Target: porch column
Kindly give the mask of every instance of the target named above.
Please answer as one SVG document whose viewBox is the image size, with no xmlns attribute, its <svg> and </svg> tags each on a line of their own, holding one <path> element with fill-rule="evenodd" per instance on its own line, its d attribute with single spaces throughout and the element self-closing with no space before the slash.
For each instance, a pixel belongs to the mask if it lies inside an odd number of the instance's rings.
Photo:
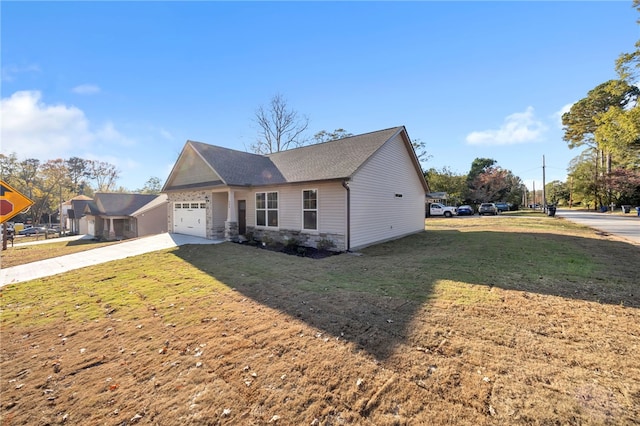
<svg viewBox="0 0 640 426">
<path fill-rule="evenodd" d="M 110 218 L 109 231 L 109 239 L 115 239 L 116 237 L 115 233 L 114 226 L 113 218 Z"/>
<path fill-rule="evenodd" d="M 103 227 L 101 233 L 101 237 L 105 237 L 105 239 L 108 235 L 108 232 L 106 236 L 105 233 L 105 232 L 108 228 L 108 220 L 107 218 L 103 218 Z"/>
<path fill-rule="evenodd" d="M 227 214 L 227 219 L 225 222 L 225 240 L 230 241 L 237 241 L 238 237 L 238 222 L 236 205 L 235 198 L 235 193 L 233 190 L 229 190 L 228 195 L 228 200 L 227 205 L 228 209 Z"/>
<path fill-rule="evenodd" d="M 235 192 L 231 190 L 228 193 L 228 210 L 227 221 L 232 222 L 237 222 L 237 212 L 235 202 Z"/>
</svg>

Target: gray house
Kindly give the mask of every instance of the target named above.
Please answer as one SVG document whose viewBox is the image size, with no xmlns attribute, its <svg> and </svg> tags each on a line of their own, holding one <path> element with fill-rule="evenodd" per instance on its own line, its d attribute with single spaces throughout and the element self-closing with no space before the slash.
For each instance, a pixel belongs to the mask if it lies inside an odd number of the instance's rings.
<svg viewBox="0 0 640 426">
<path fill-rule="evenodd" d="M 167 232 L 167 199 L 166 195 L 115 193 L 96 193 L 93 201 L 85 203 L 83 213 L 87 221 L 87 234 L 96 237 L 110 240 L 132 238 Z"/>
<path fill-rule="evenodd" d="M 169 209 L 167 226 L 170 232 L 193 235 L 211 239 L 235 240 L 241 235 L 250 235 L 259 240 L 285 241 L 294 237 L 299 244 L 313 247 L 330 245 L 335 251 L 351 250 L 424 230 L 424 198 L 428 188 L 406 129 L 402 126 L 266 155 L 243 152 L 192 141 L 187 141 L 161 191 L 168 195 Z"/>
</svg>

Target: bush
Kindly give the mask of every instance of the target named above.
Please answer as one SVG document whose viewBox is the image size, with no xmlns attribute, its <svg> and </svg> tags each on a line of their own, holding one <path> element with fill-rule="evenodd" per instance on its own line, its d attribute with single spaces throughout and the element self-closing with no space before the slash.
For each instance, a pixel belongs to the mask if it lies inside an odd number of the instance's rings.
<svg viewBox="0 0 640 426">
<path fill-rule="evenodd" d="M 317 242 L 317 249 L 322 250 L 329 250 L 336 247 L 335 243 L 331 240 L 324 238 Z"/>
</svg>

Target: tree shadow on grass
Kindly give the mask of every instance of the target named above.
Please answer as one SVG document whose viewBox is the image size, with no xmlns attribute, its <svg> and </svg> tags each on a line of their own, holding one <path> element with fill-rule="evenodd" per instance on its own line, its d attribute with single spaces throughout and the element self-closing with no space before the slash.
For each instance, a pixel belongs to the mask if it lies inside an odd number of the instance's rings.
<svg viewBox="0 0 640 426">
<path fill-rule="evenodd" d="M 360 255 L 348 254 L 317 260 L 297 257 L 230 243 L 210 246 L 182 246 L 173 253 L 201 270 L 258 303 L 283 312 L 318 329 L 322 333 L 350 341 L 380 360 L 387 359 L 399 344 L 406 343 L 414 317 L 435 295 L 435 288 L 442 283 L 454 282 L 478 292 L 494 288 L 640 308 L 637 267 L 640 263 L 640 248 L 626 243 L 552 234 L 531 234 L 499 232 L 428 231 L 398 240 L 377 245 L 363 250 Z"/>
</svg>

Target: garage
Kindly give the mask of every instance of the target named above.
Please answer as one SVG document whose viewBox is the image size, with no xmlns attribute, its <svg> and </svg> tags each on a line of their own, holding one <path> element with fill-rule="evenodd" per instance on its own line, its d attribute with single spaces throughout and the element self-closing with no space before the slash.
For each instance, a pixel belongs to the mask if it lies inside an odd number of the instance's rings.
<svg viewBox="0 0 640 426">
<path fill-rule="evenodd" d="M 173 206 L 173 218 L 174 225 L 173 232 L 176 233 L 189 235 L 206 238 L 206 203 L 203 201 L 199 202 L 175 202 Z"/>
</svg>

